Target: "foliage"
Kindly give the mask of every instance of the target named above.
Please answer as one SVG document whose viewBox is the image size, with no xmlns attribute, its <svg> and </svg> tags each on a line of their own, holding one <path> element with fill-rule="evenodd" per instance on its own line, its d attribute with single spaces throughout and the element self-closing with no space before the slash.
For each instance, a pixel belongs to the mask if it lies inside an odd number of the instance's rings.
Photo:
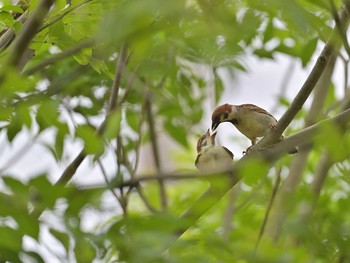
<svg viewBox="0 0 350 263">
<path fill-rule="evenodd" d="M 292 198 L 285 200 L 285 222 L 275 241 L 265 235 L 259 244 L 257 242 L 277 174 L 286 179 L 294 157 L 281 157 L 267 173 L 268 165 L 259 161 L 251 161 L 241 171 L 244 180 L 227 194 L 195 223 L 180 215 L 194 204 L 208 186 L 208 180 L 199 177 L 165 184 L 168 210 L 162 209 L 161 184 L 151 180 L 138 185 L 128 185 L 130 178 L 135 181 L 140 147 L 150 142 L 157 149 L 157 133 L 161 132 L 192 153 L 179 160 L 184 163 L 194 160 L 191 134 L 196 134 L 204 113 L 203 108 L 207 101 L 217 104 L 225 88 L 219 70 L 235 73 L 246 69 L 243 61 L 246 56 L 255 56 L 261 59 L 275 59 L 277 54 L 283 54 L 299 61 L 306 68 L 319 45 L 324 45 L 331 32 L 330 25 L 334 19 L 330 2 L 325 0 L 266 0 L 262 1 L 246 0 L 182 0 L 172 1 L 150 0 L 90 0 L 56 1 L 38 28 L 32 31 L 18 19 L 21 15 L 31 17 L 45 1 L 21 1 L 17 6 L 6 0 L 2 0 L 0 11 L 0 135 L 6 137 L 5 141 L 16 147 L 16 139 L 28 131 L 33 135 L 33 143 L 38 143 L 49 132 L 54 136 L 45 144 L 47 155 L 51 155 L 59 163 L 65 164 L 71 141 L 82 142 L 84 147 L 81 157 L 91 156 L 91 166 L 101 168 L 107 182 L 102 187 L 82 188 L 72 184 L 52 183 L 49 171 L 41 172 L 26 180 L 20 180 L 7 172 L 13 162 L 5 157 L 0 168 L 2 186 L 0 193 L 0 262 L 52 262 L 52 258 L 60 262 L 210 262 L 346 262 L 350 260 L 349 248 L 350 232 L 348 205 L 349 201 L 350 161 L 348 152 L 350 140 L 345 127 L 324 126 L 317 138 L 302 170 L 302 176 Z M 33 51 L 20 54 L 23 67 L 9 63 L 13 53 L 20 52 L 12 48 L 14 42 L 27 31 L 32 37 L 25 49 Z M 316 193 L 312 183 L 325 152 L 329 156 L 326 182 L 322 186 L 322 193 Z M 338 102 L 347 101 L 335 96 L 333 85 L 327 92 L 326 108 L 318 111 L 331 116 L 340 111 Z M 115 158 L 115 167 L 103 167 L 103 159 L 111 155 Z M 14 32 L 16 37 L 5 42 L 7 32 Z M 203 76 L 198 67 L 204 67 L 212 76 Z M 156 150 L 151 157 L 162 160 Z M 281 104 L 289 106 L 289 102 L 281 97 Z M 57 249 L 47 239 L 60 244 Z M 306 111 L 296 117 L 304 120 Z M 66 168 L 67 174 L 73 170 L 66 164 Z M 335 1 L 334 5 L 340 8 L 340 1 Z M 212 90 L 215 98 L 207 97 Z M 187 231 L 179 238 L 181 230 Z"/>
</svg>

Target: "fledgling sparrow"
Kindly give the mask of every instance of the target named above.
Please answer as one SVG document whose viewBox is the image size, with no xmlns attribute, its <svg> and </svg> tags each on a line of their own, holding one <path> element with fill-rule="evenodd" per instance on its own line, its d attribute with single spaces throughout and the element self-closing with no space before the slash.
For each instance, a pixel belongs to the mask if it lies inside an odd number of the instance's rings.
<svg viewBox="0 0 350 263">
<path fill-rule="evenodd" d="M 268 133 L 270 129 L 275 129 L 276 127 L 277 121 L 270 113 L 263 109 L 255 105 L 251 104 L 234 105 L 228 104 L 224 104 L 217 107 L 214 111 L 212 115 L 212 130 L 215 131 L 221 122 L 229 122 L 233 124 L 241 133 L 251 140 L 252 146 L 256 144 L 257 138 L 264 137 Z M 293 154 L 299 151 L 295 148 L 288 153 Z M 280 140 L 283 140 L 284 136 L 281 136 Z M 250 146 L 246 151 L 250 150 Z"/>
<path fill-rule="evenodd" d="M 215 143 L 216 132 L 211 135 L 209 129 L 205 134 L 201 136 L 197 143 L 197 157 L 195 161 L 195 164 L 198 170 L 203 173 L 210 173 L 226 171 L 232 168 L 234 154 L 230 150 L 223 146 L 216 146 Z"/>
</svg>

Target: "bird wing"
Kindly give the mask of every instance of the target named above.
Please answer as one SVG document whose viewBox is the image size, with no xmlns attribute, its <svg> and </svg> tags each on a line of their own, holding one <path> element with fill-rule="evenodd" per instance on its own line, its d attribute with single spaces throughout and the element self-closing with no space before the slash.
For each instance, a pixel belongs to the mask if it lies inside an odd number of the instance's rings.
<svg viewBox="0 0 350 263">
<path fill-rule="evenodd" d="M 200 153 L 199 153 L 196 158 L 195 163 L 195 165 L 198 169 L 198 163 L 199 159 L 202 154 Z"/>
<path fill-rule="evenodd" d="M 241 104 L 243 105 L 239 105 L 238 108 L 244 109 L 244 108 L 253 110 L 260 113 L 265 114 L 274 118 L 274 116 L 272 115 L 267 111 L 262 108 L 259 107 L 253 104 Z"/>
<path fill-rule="evenodd" d="M 223 146 L 221 147 L 230 155 L 232 159 L 234 158 L 234 154 L 227 148 Z"/>
</svg>

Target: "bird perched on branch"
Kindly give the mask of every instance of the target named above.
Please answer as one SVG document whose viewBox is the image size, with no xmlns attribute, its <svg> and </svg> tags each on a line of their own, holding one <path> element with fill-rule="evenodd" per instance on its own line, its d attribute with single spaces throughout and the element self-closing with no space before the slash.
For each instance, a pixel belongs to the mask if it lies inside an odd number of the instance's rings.
<svg viewBox="0 0 350 263">
<path fill-rule="evenodd" d="M 230 150 L 223 146 L 216 146 L 215 143 L 216 132 L 211 135 L 209 129 L 205 134 L 201 136 L 197 143 L 197 156 L 195 164 L 199 171 L 203 173 L 209 173 L 226 171 L 232 168 L 234 154 Z"/>
<path fill-rule="evenodd" d="M 251 140 L 252 145 L 245 151 L 248 152 L 251 147 L 256 144 L 257 138 L 263 137 L 272 129 L 276 128 L 277 121 L 270 113 L 263 109 L 255 105 L 251 104 L 234 105 L 228 104 L 224 104 L 217 107 L 214 111 L 212 115 L 212 131 L 216 130 L 220 123 L 225 122 L 229 122 L 233 124 L 241 133 Z M 293 154 L 297 152 L 296 147 L 289 152 L 289 154 Z M 278 140 L 283 140 L 283 135 Z"/>
</svg>

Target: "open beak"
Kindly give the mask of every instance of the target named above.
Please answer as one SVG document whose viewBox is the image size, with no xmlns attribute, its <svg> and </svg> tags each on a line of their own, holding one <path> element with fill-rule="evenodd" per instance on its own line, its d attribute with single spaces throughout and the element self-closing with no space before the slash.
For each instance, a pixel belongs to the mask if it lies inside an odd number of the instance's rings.
<svg viewBox="0 0 350 263">
<path fill-rule="evenodd" d="M 217 129 L 219 125 L 219 122 L 212 122 L 212 126 L 211 127 L 212 133 L 216 132 Z"/>
<path fill-rule="evenodd" d="M 212 141 L 215 142 L 216 134 L 217 136 L 217 131 L 213 131 L 215 132 L 212 132 L 211 137 Z"/>
<path fill-rule="evenodd" d="M 207 139 L 211 137 L 211 134 L 210 129 L 208 129 L 205 135 Z"/>
</svg>

